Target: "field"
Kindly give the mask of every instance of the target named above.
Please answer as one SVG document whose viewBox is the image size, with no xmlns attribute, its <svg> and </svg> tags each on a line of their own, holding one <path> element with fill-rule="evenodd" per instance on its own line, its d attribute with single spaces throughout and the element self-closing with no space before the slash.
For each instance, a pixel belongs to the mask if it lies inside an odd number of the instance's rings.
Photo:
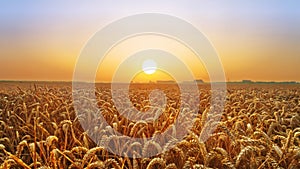
<svg viewBox="0 0 300 169">
<path fill-rule="evenodd" d="M 157 88 L 165 92 L 167 100 L 154 100 L 154 103 L 163 104 L 167 107 L 157 118 L 148 123 L 143 120 L 132 120 L 122 116 L 114 105 L 109 84 L 96 84 L 96 104 L 109 126 L 105 126 L 99 119 L 99 112 L 86 108 L 94 102 L 87 98 L 79 112 L 75 112 L 72 96 L 72 84 L 65 82 L 0 82 L 0 168 L 118 168 L 138 169 L 151 168 L 184 169 L 196 168 L 300 168 L 300 85 L 264 84 L 228 84 L 224 109 L 222 113 L 209 113 L 211 93 L 209 84 L 198 85 L 200 91 L 198 108 L 191 127 L 182 140 L 177 140 L 175 136 L 183 132 L 177 128 L 170 127 L 180 116 L 180 105 L 189 104 L 195 100 L 190 100 L 186 103 L 180 103 L 181 94 L 177 85 L 131 85 L 129 89 L 129 97 L 133 106 L 142 113 L 136 114 L 136 119 L 151 115 L 156 115 L 157 111 L 148 96 L 152 90 Z M 125 142 L 115 135 L 116 130 L 123 135 L 142 140 L 142 142 Z M 148 140 L 146 139 L 171 129 L 170 134 L 160 138 L 167 144 L 159 144 L 161 140 Z M 112 146 L 127 153 L 120 155 L 112 153 L 107 148 Z M 204 142 L 199 138 L 205 134 L 209 136 Z M 213 133 L 204 133 L 210 128 L 215 128 Z M 185 126 L 185 121 L 179 121 L 180 126 Z M 152 152 L 162 152 L 162 153 L 151 155 Z M 117 99 L 122 102 L 123 97 Z M 86 93 L 82 93 L 83 98 Z"/>
</svg>

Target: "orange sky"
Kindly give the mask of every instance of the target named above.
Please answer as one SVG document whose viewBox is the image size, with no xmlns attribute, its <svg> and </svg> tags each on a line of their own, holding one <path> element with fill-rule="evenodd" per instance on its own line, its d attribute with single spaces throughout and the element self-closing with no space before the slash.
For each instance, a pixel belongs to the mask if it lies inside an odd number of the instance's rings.
<svg viewBox="0 0 300 169">
<path fill-rule="evenodd" d="M 188 2 L 182 1 L 167 1 L 160 3 L 156 1 L 144 3 L 123 3 L 117 4 L 109 2 L 105 3 L 95 2 L 89 3 L 83 2 L 73 3 L 69 2 L 39 3 L 29 1 L 18 5 L 8 2 L 1 2 L 0 17 L 0 80 L 72 80 L 76 60 L 85 44 L 95 32 L 114 20 L 130 15 L 146 12 L 152 12 L 169 14 L 186 20 L 201 30 L 216 48 L 223 66 L 227 80 L 234 81 L 245 79 L 250 79 L 260 81 L 300 81 L 300 13 L 298 9 L 298 2 L 290 3 L 285 3 L 278 1 L 267 3 L 256 1 L 244 3 L 238 1 L 222 2 L 202 2 L 192 1 Z M 155 37 L 140 37 L 145 39 L 149 38 L 148 45 L 160 45 L 173 50 L 174 54 L 186 61 L 196 77 L 208 81 L 209 77 L 201 61 L 195 59 L 182 45 L 170 42 L 166 39 L 159 39 L 159 43 L 155 43 Z M 100 64 L 97 78 L 105 81 L 109 79 L 113 73 L 113 68 L 107 68 L 107 65 L 118 64 L 121 59 L 121 55 L 126 55 L 127 50 L 136 50 L 140 44 L 138 39 L 131 39 L 118 46 L 108 54 L 104 62 Z M 101 73 L 101 69 L 106 71 Z"/>
<path fill-rule="evenodd" d="M 176 60 L 163 55 L 159 56 L 144 56 L 139 58 L 133 54 L 149 50 L 162 50 L 171 54 L 181 60 L 183 64 L 187 65 L 187 69 L 190 69 L 191 73 L 194 77 L 194 79 L 203 79 L 209 82 L 209 77 L 204 65 L 192 51 L 184 45 L 177 41 L 173 39 L 167 37 L 155 35 L 142 35 L 140 36 L 136 36 L 125 40 L 121 42 L 111 49 L 102 62 L 98 66 L 98 70 L 96 80 L 99 81 L 111 81 L 115 73 L 124 73 L 120 71 L 117 72 L 118 67 L 127 60 L 125 59 L 131 58 L 131 63 L 124 66 L 129 69 L 125 69 L 126 74 L 130 74 L 134 75 L 137 74 L 137 77 L 132 81 L 142 81 L 146 82 L 152 80 L 152 81 L 161 80 L 171 80 L 171 77 L 176 75 L 180 81 L 189 80 L 193 80 L 184 78 L 188 76 L 180 69 L 179 65 L 176 65 L 175 61 Z M 156 66 L 160 69 L 164 69 L 166 71 L 158 71 L 150 75 L 148 75 L 142 71 L 142 62 L 148 59 L 151 59 L 161 65 Z M 118 80 L 123 82 L 123 79 Z"/>
</svg>

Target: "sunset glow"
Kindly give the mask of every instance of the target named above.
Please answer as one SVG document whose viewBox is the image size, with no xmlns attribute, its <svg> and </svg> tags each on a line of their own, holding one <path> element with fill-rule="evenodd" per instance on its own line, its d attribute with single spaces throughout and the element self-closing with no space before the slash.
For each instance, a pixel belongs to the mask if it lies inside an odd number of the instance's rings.
<svg viewBox="0 0 300 169">
<path fill-rule="evenodd" d="M 152 60 L 145 60 L 143 63 L 142 67 L 143 71 L 147 74 L 151 74 L 155 73 L 157 68 L 156 66 L 157 66 L 155 62 Z"/>
<path fill-rule="evenodd" d="M 220 1 L 175 1 L 155 1 L 130 3 L 123 1 L 116 3 L 103 1 L 91 2 L 74 1 L 66 2 L 55 1 L 47 2 L 38 2 L 27 0 L 21 2 L 17 5 L 9 1 L 0 1 L 0 55 L 1 59 L 0 66 L 0 80 L 30 80 L 71 81 L 73 76 L 77 58 L 88 40 L 99 30 L 110 23 L 123 17 L 141 13 L 162 13 L 178 17 L 191 23 L 206 35 L 218 53 L 228 81 L 237 81 L 245 79 L 260 81 L 300 81 L 300 63 L 299 59 L 300 49 L 300 14 L 298 1 L 263 1 L 255 0 L 247 3 L 235 0 L 226 2 Z M 209 81 L 209 76 L 205 67 L 205 63 L 195 59 L 191 52 L 184 48 L 184 45 L 170 39 L 142 37 L 138 37 L 134 39 L 129 39 L 116 46 L 117 51 L 108 51 L 107 57 L 99 66 L 99 70 L 95 78 L 100 81 L 110 81 L 122 59 L 129 57 L 132 52 L 145 44 L 149 48 L 163 47 L 185 62 L 194 74 L 195 78 Z M 180 71 L 176 73 L 181 75 Z"/>
<path fill-rule="evenodd" d="M 141 36 L 135 36 L 127 39 L 117 44 L 112 48 L 110 50 L 98 66 L 98 70 L 96 76 L 95 81 L 100 82 L 110 82 L 116 74 L 120 73 L 120 79 L 117 81 L 126 81 L 125 78 L 128 75 L 132 75 L 132 78 L 141 73 L 145 75 L 139 75 L 135 81 L 138 79 L 143 82 L 153 81 L 160 80 L 172 80 L 171 76 L 175 74 L 178 76 L 178 80 L 181 81 L 189 80 L 185 72 L 183 71 L 178 71 L 178 65 L 176 65 L 175 58 L 179 58 L 189 71 L 193 74 L 195 79 L 204 79 L 205 81 L 209 81 L 209 76 L 204 64 L 198 58 L 189 48 L 178 41 L 167 37 L 155 35 L 145 35 Z M 154 59 L 158 70 L 152 74 L 146 74 L 143 69 L 143 65 L 145 61 L 149 61 L 152 60 L 147 67 L 152 67 Z M 151 50 L 161 50 L 174 56 L 174 59 L 170 60 L 167 56 L 159 55 L 153 55 Z M 124 68 L 123 72 L 118 69 L 123 66 Z M 143 51 L 151 51 L 148 53 L 140 53 Z M 135 54 L 139 56 L 134 57 Z"/>
</svg>

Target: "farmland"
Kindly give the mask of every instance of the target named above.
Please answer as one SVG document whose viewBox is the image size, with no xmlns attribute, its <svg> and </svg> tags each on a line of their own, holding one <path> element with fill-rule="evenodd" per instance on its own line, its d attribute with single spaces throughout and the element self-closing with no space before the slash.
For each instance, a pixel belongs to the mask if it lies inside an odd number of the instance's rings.
<svg viewBox="0 0 300 169">
<path fill-rule="evenodd" d="M 110 84 L 95 84 L 95 94 L 96 98 L 95 102 L 88 99 L 76 113 L 72 96 L 72 84 L 67 82 L 0 82 L 0 168 L 126 168 L 130 169 L 159 168 L 176 169 L 187 168 L 300 168 L 300 84 L 228 84 L 224 106 L 222 112 L 210 113 L 211 88 L 207 83 L 199 85 L 199 101 L 196 114 L 192 120 L 192 126 L 182 140 L 177 140 L 175 136 L 181 133 L 176 127 L 169 127 L 179 119 L 182 105 L 189 104 L 194 101 L 187 96 L 188 103 L 180 103 L 181 94 L 177 85 L 134 84 L 129 87 L 129 99 L 132 105 L 141 113 L 137 113 L 135 119 L 144 118 L 153 121 L 139 120 L 132 120 L 122 116 L 112 100 Z M 158 89 L 164 92 L 166 100 L 151 100 L 149 95 L 153 89 Z M 143 142 L 127 142 L 112 134 L 116 131 L 129 138 L 142 138 Z M 166 144 L 158 144 L 159 140 L 147 139 L 168 130 L 173 130 L 165 137 L 161 138 Z M 107 147 L 113 146 L 126 152 L 120 155 L 112 153 Z M 156 116 L 157 110 L 151 103 L 161 104 L 165 106 L 160 115 Z M 101 115 L 86 106 L 94 103 L 99 108 Z M 108 126 L 104 126 L 98 116 L 103 116 Z M 213 133 L 202 133 L 208 128 L 214 128 Z M 200 139 L 203 134 L 208 134 L 208 139 L 204 141 Z M 154 117 L 158 117 L 157 121 L 150 117 L 151 113 Z M 179 121 L 180 125 L 184 126 L 185 121 Z M 152 155 L 148 152 L 158 152 Z M 122 102 L 122 96 L 118 100 Z M 193 111 L 191 108 L 186 111 Z"/>
</svg>

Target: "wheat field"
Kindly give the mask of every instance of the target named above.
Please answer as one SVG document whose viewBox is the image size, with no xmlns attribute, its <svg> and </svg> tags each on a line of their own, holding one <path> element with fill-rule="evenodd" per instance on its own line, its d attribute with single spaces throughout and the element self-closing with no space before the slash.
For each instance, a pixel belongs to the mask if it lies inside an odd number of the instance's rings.
<svg viewBox="0 0 300 169">
<path fill-rule="evenodd" d="M 117 131 L 127 136 L 137 138 L 147 138 L 167 130 L 170 125 L 175 122 L 180 112 L 180 92 L 177 85 L 162 85 L 158 88 L 164 91 L 167 98 L 166 107 L 158 119 L 152 123 L 130 120 L 120 115 L 114 105 L 110 91 L 110 84 L 97 84 L 95 92 L 98 108 L 102 110 L 102 114 L 109 126 L 103 130 L 95 113 L 85 109 L 85 116 L 80 116 L 75 111 L 72 98 L 72 87 L 70 83 L 22 82 L 1 82 L 0 88 L 0 168 L 80 168 L 90 169 L 94 168 L 141 169 L 160 169 L 236 168 L 287 168 L 292 169 L 300 168 L 300 85 L 258 84 L 228 84 L 224 109 L 220 114 L 220 121 L 208 125 L 207 121 L 214 119 L 216 115 L 209 113 L 211 93 L 209 84 L 199 85 L 199 105 L 197 114 L 188 133 L 183 140 L 175 140 L 172 136 L 164 138 L 168 143 L 163 146 L 159 144 L 154 140 L 138 143 L 132 142 L 122 143 L 110 133 Z M 131 85 L 129 91 L 129 97 L 134 107 L 140 111 L 152 110 L 148 95 L 158 85 Z M 120 156 L 112 153 L 106 149 L 109 144 L 113 144 L 126 152 L 134 152 L 133 157 L 124 155 Z M 214 132 L 210 133 L 208 139 L 204 141 L 200 139 L 203 129 L 215 126 Z M 95 125 L 88 131 L 84 130 L 80 122 L 81 120 Z M 144 157 L 150 151 L 163 151 L 162 153 L 149 157 Z M 90 138 L 92 138 L 99 138 L 100 143 Z M 173 142 L 177 142 L 174 146 L 168 147 Z M 136 114 L 137 117 L 146 116 L 142 114 Z M 171 131 L 175 134 L 181 131 Z"/>
</svg>

